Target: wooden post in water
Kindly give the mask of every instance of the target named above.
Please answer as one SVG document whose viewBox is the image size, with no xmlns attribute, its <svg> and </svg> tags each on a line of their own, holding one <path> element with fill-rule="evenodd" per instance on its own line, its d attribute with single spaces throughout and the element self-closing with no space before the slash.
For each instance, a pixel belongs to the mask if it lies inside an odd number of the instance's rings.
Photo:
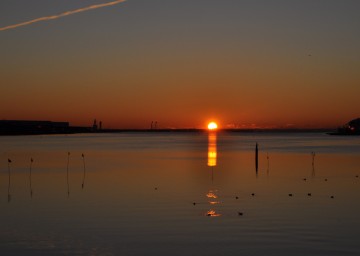
<svg viewBox="0 0 360 256">
<path fill-rule="evenodd" d="M 30 170 L 29 174 L 30 188 L 30 193 L 31 199 L 33 195 L 32 184 L 32 170 L 33 158 L 31 158 L 30 161 Z"/>
<path fill-rule="evenodd" d="M 255 154 L 255 162 L 256 172 L 256 176 L 258 173 L 258 144 L 256 141 Z"/>
<path fill-rule="evenodd" d="M 312 160 L 312 177 L 315 177 L 315 154 L 316 156 L 315 152 L 311 152 Z"/>
<path fill-rule="evenodd" d="M 269 155 L 267 152 L 267 175 L 269 175 Z"/>
<path fill-rule="evenodd" d="M 315 156 L 316 155 L 315 152 L 311 152 L 312 158 L 312 166 L 314 166 Z"/>
<path fill-rule="evenodd" d="M 85 156 L 86 155 L 82 154 L 83 162 L 83 177 L 82 186 L 82 190 L 84 188 L 85 178 L 86 169 L 85 164 Z"/>
<path fill-rule="evenodd" d="M 70 193 L 69 178 L 69 164 L 70 152 L 68 152 L 67 165 L 67 190 L 68 198 Z"/>
<path fill-rule="evenodd" d="M 9 175 L 8 180 L 8 202 L 12 201 L 11 200 L 10 190 L 11 180 L 10 164 L 12 162 L 11 159 L 8 159 L 8 177 Z"/>
</svg>

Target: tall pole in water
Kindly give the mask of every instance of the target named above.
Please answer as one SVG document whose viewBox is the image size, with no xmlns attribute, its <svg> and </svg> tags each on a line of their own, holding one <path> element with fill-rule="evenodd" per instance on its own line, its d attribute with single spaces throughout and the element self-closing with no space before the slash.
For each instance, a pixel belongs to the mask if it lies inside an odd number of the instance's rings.
<svg viewBox="0 0 360 256">
<path fill-rule="evenodd" d="M 255 152 L 255 160 L 256 174 L 258 173 L 258 143 L 256 143 Z"/>
<path fill-rule="evenodd" d="M 267 152 L 267 175 L 269 175 L 269 155 Z"/>
<path fill-rule="evenodd" d="M 83 167 L 84 171 L 83 172 L 83 176 L 82 189 L 84 188 L 85 176 L 86 171 L 85 162 L 85 156 L 86 155 L 82 154 L 83 162 Z"/>
<path fill-rule="evenodd" d="M 10 202 L 11 198 L 10 191 L 11 179 L 10 164 L 12 162 L 9 158 L 8 161 L 8 202 Z"/>
<path fill-rule="evenodd" d="M 31 199 L 33 194 L 32 185 L 32 170 L 33 158 L 31 158 L 30 161 L 30 170 L 29 174 L 30 188 L 30 193 Z"/>
<path fill-rule="evenodd" d="M 69 182 L 69 164 L 70 152 L 68 152 L 67 165 L 67 190 L 68 198 L 70 193 Z"/>
</svg>

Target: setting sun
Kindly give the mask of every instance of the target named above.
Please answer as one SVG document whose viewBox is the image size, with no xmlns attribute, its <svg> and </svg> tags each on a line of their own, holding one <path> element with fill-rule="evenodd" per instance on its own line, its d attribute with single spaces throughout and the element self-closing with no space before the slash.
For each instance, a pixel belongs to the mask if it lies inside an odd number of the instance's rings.
<svg viewBox="0 0 360 256">
<path fill-rule="evenodd" d="M 208 125 L 208 129 L 210 130 L 214 130 L 218 128 L 218 125 L 214 122 L 210 122 Z"/>
</svg>

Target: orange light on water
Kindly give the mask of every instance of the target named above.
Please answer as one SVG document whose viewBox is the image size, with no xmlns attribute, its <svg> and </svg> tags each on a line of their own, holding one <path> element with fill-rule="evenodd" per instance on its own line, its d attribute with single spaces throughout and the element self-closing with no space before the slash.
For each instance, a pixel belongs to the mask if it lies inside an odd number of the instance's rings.
<svg viewBox="0 0 360 256">
<path fill-rule="evenodd" d="M 207 165 L 211 167 L 212 167 L 216 166 L 217 162 L 217 153 L 216 134 L 215 132 L 211 132 L 209 133 L 208 142 L 208 161 Z"/>
<path fill-rule="evenodd" d="M 209 198 L 213 198 L 214 199 L 218 198 L 217 195 L 216 195 L 212 192 L 211 191 L 205 195 Z"/>
<path fill-rule="evenodd" d="M 218 126 L 215 122 L 210 122 L 208 125 L 208 129 L 211 130 L 215 130 L 219 127 Z"/>
<path fill-rule="evenodd" d="M 210 209 L 212 210 L 207 211 L 206 216 L 213 217 L 218 217 L 222 215 L 216 212 L 217 211 Z"/>
</svg>

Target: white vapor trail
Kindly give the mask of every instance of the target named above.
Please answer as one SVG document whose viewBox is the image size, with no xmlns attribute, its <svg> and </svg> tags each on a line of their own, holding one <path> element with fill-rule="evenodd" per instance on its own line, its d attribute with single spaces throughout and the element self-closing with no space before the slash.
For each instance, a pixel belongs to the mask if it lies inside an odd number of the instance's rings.
<svg viewBox="0 0 360 256">
<path fill-rule="evenodd" d="M 1 31 L 12 29 L 23 26 L 26 26 L 35 23 L 43 21 L 52 20 L 71 15 L 86 11 L 100 8 L 114 5 L 122 3 L 126 1 L 127 0 L 116 0 L 114 1 L 101 4 L 92 5 L 87 7 L 82 8 L 61 13 L 61 14 L 43 17 L 38 18 L 28 21 L 12 25 L 7 26 L 0 28 L 0 32 Z"/>
</svg>

